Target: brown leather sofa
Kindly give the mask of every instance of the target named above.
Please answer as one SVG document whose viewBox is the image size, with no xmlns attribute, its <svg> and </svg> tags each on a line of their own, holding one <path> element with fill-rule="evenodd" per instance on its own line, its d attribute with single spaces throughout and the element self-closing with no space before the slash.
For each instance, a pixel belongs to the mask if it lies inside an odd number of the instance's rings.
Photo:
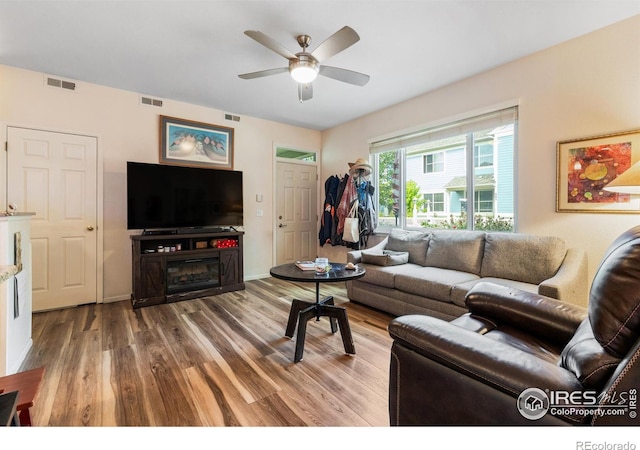
<svg viewBox="0 0 640 450">
<path fill-rule="evenodd" d="M 389 324 L 389 332 L 393 339 L 390 370 L 389 405 L 390 425 L 640 425 L 638 393 L 640 385 L 640 225 L 624 233 L 609 247 L 594 277 L 586 309 L 537 294 L 488 283 L 480 283 L 467 294 L 466 302 L 469 312 L 449 322 L 425 315 L 407 315 L 396 318 Z"/>
</svg>

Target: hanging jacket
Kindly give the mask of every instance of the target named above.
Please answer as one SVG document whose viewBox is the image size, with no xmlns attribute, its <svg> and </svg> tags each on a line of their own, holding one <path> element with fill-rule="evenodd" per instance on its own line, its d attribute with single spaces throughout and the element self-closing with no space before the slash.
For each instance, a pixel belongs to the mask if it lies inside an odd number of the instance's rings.
<svg viewBox="0 0 640 450">
<path fill-rule="evenodd" d="M 320 246 L 324 246 L 325 243 L 331 243 L 333 223 L 335 214 L 336 200 L 338 192 L 338 187 L 340 183 L 340 179 L 336 176 L 332 174 L 325 182 L 325 197 L 323 211 L 321 217 L 321 224 L 319 234 L 319 242 Z"/>
<path fill-rule="evenodd" d="M 366 248 L 369 235 L 374 234 L 377 224 L 378 217 L 375 211 L 375 206 L 373 200 L 375 189 L 368 181 L 366 185 L 358 189 L 359 203 L 358 213 L 360 238 L 357 249 Z"/>
<path fill-rule="evenodd" d="M 342 245 L 342 232 L 338 233 L 337 229 L 338 229 L 339 216 L 338 211 L 339 206 L 342 201 L 342 197 L 347 184 L 349 180 L 349 175 L 345 174 L 340 180 L 339 182 L 336 199 L 336 205 L 333 223 L 332 222 L 331 242 L 331 246 Z"/>
<path fill-rule="evenodd" d="M 338 222 L 337 231 L 338 234 L 342 235 L 344 228 L 344 222 L 351 208 L 353 201 L 357 199 L 357 192 L 355 183 L 349 180 L 347 182 L 338 207 L 336 213 Z"/>
</svg>

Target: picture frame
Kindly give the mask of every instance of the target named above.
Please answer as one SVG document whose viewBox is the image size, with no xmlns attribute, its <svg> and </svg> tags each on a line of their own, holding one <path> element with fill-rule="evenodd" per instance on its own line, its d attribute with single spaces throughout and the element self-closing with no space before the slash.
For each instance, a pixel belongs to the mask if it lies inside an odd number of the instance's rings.
<svg viewBox="0 0 640 450">
<path fill-rule="evenodd" d="M 227 127 L 160 115 L 160 150 L 159 163 L 164 164 L 233 170 L 234 144 L 234 129 Z"/>
<path fill-rule="evenodd" d="M 640 196 L 610 192 L 603 189 L 606 185 L 629 168 L 640 159 L 640 130 L 622 132 L 557 142 L 556 212 L 605 213 L 640 213 Z"/>
</svg>

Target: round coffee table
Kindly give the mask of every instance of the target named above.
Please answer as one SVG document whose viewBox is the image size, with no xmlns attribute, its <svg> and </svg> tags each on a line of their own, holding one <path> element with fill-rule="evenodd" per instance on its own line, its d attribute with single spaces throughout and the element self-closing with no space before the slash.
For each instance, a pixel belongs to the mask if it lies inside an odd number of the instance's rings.
<svg viewBox="0 0 640 450">
<path fill-rule="evenodd" d="M 292 304 L 286 329 L 285 336 L 292 338 L 297 322 L 298 328 L 294 362 L 298 362 L 302 359 L 307 323 L 310 319 L 315 317 L 317 322 L 323 316 L 330 318 L 331 333 L 335 333 L 339 327 L 346 354 L 355 354 L 355 349 L 348 320 L 347 312 L 344 307 L 335 306 L 333 296 L 320 298 L 319 288 L 321 283 L 340 282 L 358 279 L 365 275 L 365 269 L 358 266 L 353 270 L 345 269 L 345 264 L 337 263 L 329 263 L 332 268 L 327 274 L 317 274 L 313 271 L 302 271 L 295 264 L 291 263 L 273 267 L 270 271 L 271 276 L 288 281 L 299 282 L 314 282 L 316 286 L 316 295 L 315 302 L 294 299 Z"/>
</svg>

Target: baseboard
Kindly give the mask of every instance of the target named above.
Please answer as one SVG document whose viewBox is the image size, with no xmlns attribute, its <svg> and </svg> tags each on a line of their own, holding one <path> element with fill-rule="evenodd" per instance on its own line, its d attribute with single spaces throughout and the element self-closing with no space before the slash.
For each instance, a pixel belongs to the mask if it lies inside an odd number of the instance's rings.
<svg viewBox="0 0 640 450">
<path fill-rule="evenodd" d="M 117 302 L 125 300 L 130 300 L 132 296 L 128 295 L 119 295 L 121 296 L 117 296 L 105 298 L 104 297 L 102 303 L 108 303 Z"/>
<path fill-rule="evenodd" d="M 261 274 L 248 276 L 244 277 L 244 280 L 247 281 L 262 279 L 270 277 L 270 274 L 268 273 L 264 273 L 266 274 Z"/>
<path fill-rule="evenodd" d="M 33 344 L 33 340 L 30 338 L 25 347 L 18 358 L 11 367 L 7 367 L 7 374 L 14 374 L 19 372 L 22 364 L 25 360 Z"/>
</svg>

